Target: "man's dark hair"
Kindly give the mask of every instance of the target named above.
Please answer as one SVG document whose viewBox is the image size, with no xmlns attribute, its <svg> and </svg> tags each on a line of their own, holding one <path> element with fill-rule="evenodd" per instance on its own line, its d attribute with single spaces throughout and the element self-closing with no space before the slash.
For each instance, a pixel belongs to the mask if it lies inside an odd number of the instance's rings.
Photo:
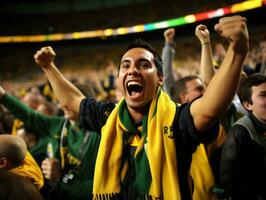
<svg viewBox="0 0 266 200">
<path fill-rule="evenodd" d="M 252 98 L 251 100 L 252 93 L 252 89 L 250 89 L 254 86 L 258 86 L 264 83 L 266 83 L 266 75 L 258 73 L 257 73 L 241 79 L 239 87 L 237 93 L 242 104 L 245 101 L 252 103 Z"/>
<path fill-rule="evenodd" d="M 123 54 L 123 55 L 128 51 L 131 49 L 136 48 L 142 48 L 147 50 L 153 54 L 155 66 L 156 66 L 157 70 L 159 76 L 163 76 L 162 65 L 162 59 L 158 52 L 156 51 L 154 47 L 151 46 L 148 42 L 144 41 L 141 39 L 136 39 L 135 42 L 129 44 Z M 119 65 L 118 70 L 119 72 L 120 66 L 120 65 Z"/>
<path fill-rule="evenodd" d="M 20 166 L 25 158 L 25 155 L 23 154 L 18 146 L 19 145 L 16 145 L 12 143 L 11 143 L 9 148 L 8 148 L 6 152 L 6 156 L 12 165 L 13 168 Z"/>
<path fill-rule="evenodd" d="M 21 151 L 21 145 L 16 142 L 10 141 L 12 142 L 4 143 L 4 141 L 1 141 L 0 152 L 0 157 L 4 157 L 9 161 L 12 166 L 12 168 L 16 168 L 16 167 L 20 166 L 25 158 L 25 152 Z"/>
<path fill-rule="evenodd" d="M 179 79 L 171 86 L 170 91 L 170 96 L 174 97 L 173 98 L 173 102 L 174 101 L 177 103 L 182 103 L 180 98 L 180 94 L 182 93 L 186 93 L 187 91 L 186 84 L 187 82 L 192 80 L 199 79 L 199 77 L 195 75 L 190 75 Z"/>
</svg>

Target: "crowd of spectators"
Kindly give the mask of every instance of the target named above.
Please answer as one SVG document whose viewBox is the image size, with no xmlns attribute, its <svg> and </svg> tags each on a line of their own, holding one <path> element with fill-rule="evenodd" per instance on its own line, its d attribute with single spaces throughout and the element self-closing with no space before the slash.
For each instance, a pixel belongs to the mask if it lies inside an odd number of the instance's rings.
<svg viewBox="0 0 266 200">
<path fill-rule="evenodd" d="M 232 4 L 241 2 L 241 0 L 220 1 L 216 2 L 208 0 L 200 1 L 192 1 L 188 7 L 187 5 L 187 1 L 179 1 L 167 0 L 163 1 L 157 0 L 150 1 L 136 2 L 129 5 L 110 5 L 109 7 L 104 5 L 104 0 L 102 7 L 98 9 L 91 9 L 87 11 L 71 10 L 69 12 L 55 13 L 47 11 L 48 15 L 44 12 L 40 14 L 38 11 L 43 5 L 39 2 L 28 4 L 29 10 L 36 9 L 36 11 L 32 11 L 27 14 L 27 6 L 24 7 L 24 14 L 17 14 L 14 12 L 8 13 L 5 8 L 5 4 L 3 4 L 3 12 L 0 13 L 1 20 L 0 21 L 0 26 L 6 28 L 1 30 L 0 35 L 28 35 L 41 34 L 62 33 L 66 33 L 80 31 L 86 31 L 91 30 L 132 26 L 138 24 L 152 23 L 158 21 L 184 16 L 190 14 L 212 10 L 232 5 Z M 54 6 L 60 7 L 64 6 L 63 2 L 57 1 Z"/>
<path fill-rule="evenodd" d="M 221 131 L 226 137 L 234 123 L 230 121 L 230 127 L 224 125 L 223 117 L 232 120 L 220 114 L 229 114 L 230 108 L 233 103 L 230 99 L 237 88 L 242 64 L 245 77 L 252 77 L 252 74 L 260 73 L 259 90 L 265 85 L 266 63 L 266 42 L 265 27 L 256 27 L 249 29 L 249 38 L 246 29 L 246 20 L 238 15 L 231 18 L 223 18 L 226 22 L 239 28 L 231 32 L 221 20 L 218 26 L 228 34 L 229 41 L 219 40 L 216 34 L 211 34 L 211 40 L 207 28 L 196 29 L 196 34 L 200 41 L 193 35 L 172 37 L 172 41 L 163 40 L 163 34 L 157 39 L 151 41 L 160 54 L 167 45 L 173 49 L 167 49 L 174 54 L 169 66 L 173 80 L 180 80 L 184 77 L 193 77 L 187 81 L 198 80 L 202 85 L 199 94 L 190 99 L 185 98 L 179 102 L 168 96 L 161 88 L 163 84 L 162 73 L 155 64 L 146 66 L 149 60 L 145 56 L 150 51 L 154 57 L 159 56 L 148 48 L 138 47 L 128 48 L 120 64 L 121 52 L 126 42 L 115 37 L 111 42 L 103 39 L 99 44 L 88 42 L 56 44 L 54 50 L 50 47 L 44 47 L 36 52 L 40 44 L 30 45 L 1 46 L 2 52 L 0 75 L 0 134 L 4 135 L 0 140 L 4 142 L 7 136 L 12 141 L 17 141 L 17 136 L 22 137 L 23 154 L 16 167 L 26 166 L 26 162 L 33 156 L 36 176 L 30 173 L 25 169 L 23 176 L 35 183 L 39 181 L 39 188 L 43 199 L 90 199 L 92 195 L 92 188 L 96 190 L 96 195 L 114 197 L 116 193 L 105 191 L 101 193 L 100 175 L 106 176 L 108 184 L 113 185 L 112 177 L 121 182 L 109 172 L 109 152 L 111 157 L 118 152 L 106 151 L 106 148 L 112 146 L 115 150 L 115 142 L 124 147 L 123 151 L 134 150 L 136 141 L 140 138 L 136 132 L 143 133 L 145 126 L 153 123 L 151 118 L 142 118 L 146 104 L 150 107 L 157 100 L 148 89 L 156 91 L 158 95 L 158 99 L 166 101 L 167 105 L 158 101 L 154 107 L 167 107 L 164 117 L 157 115 L 156 123 L 165 120 L 168 111 L 181 110 L 170 114 L 175 123 L 174 135 L 166 135 L 170 138 L 179 137 L 176 147 L 182 143 L 183 135 L 188 139 L 183 141 L 186 146 L 185 156 L 181 153 L 177 155 L 182 162 L 178 164 L 181 173 L 180 189 L 172 185 L 173 189 L 177 188 L 179 195 L 187 196 L 189 200 L 190 192 L 194 200 L 200 195 L 206 185 L 203 174 L 207 171 L 192 163 L 202 163 L 201 156 L 205 156 L 204 164 L 208 165 L 209 176 L 215 176 L 210 166 L 211 156 L 207 154 L 212 152 L 207 144 L 211 142 L 211 136 L 219 135 L 214 142 L 218 141 Z M 134 128 L 138 127 L 139 121 L 147 120 L 147 125 L 143 122 L 140 129 L 134 129 L 134 137 L 128 139 L 119 137 L 115 138 L 111 145 L 101 132 L 111 134 L 122 131 L 119 124 L 123 120 L 128 123 L 134 121 Z M 208 185 L 207 198 L 220 199 L 224 195 L 229 197 L 234 194 L 229 186 L 220 185 L 216 179 Z M 209 56 L 209 65 L 213 69 L 213 73 L 208 81 L 202 80 L 197 76 L 201 73 L 204 57 L 203 46 L 213 47 L 213 56 Z M 125 196 L 132 194 L 137 195 L 134 190 L 130 191 L 130 179 L 138 175 L 138 170 L 132 170 L 137 164 L 137 159 L 125 161 L 125 172 L 136 173 L 124 179 L 129 182 L 129 191 L 125 190 Z M 144 95 L 148 99 L 145 105 L 141 105 L 141 111 L 130 105 L 125 109 L 122 103 L 126 101 L 135 105 L 143 91 L 151 95 Z M 131 112 L 123 119 L 116 118 L 109 113 L 118 112 L 112 108 L 119 102 L 118 109 L 124 109 L 122 113 Z M 6 164 L 9 157 L 5 153 L 9 147 L 1 149 L 1 165 L 8 169 L 13 168 Z M 265 154 L 265 137 L 261 136 L 262 144 L 253 144 L 255 151 L 262 146 L 263 150 L 259 149 L 260 156 Z M 159 195 L 168 193 L 173 199 L 178 198 L 165 187 L 159 188 Z M 198 33 L 200 30 L 208 33 L 208 40 L 201 40 Z M 107 168 L 94 168 L 102 163 L 97 160 L 105 159 L 108 164 Z M 170 172 L 175 178 L 175 172 L 172 168 L 173 161 L 166 164 L 162 163 L 162 169 L 170 163 Z M 168 134 L 160 124 L 157 130 L 150 130 L 149 135 L 153 132 L 164 130 L 164 134 Z M 124 175 L 124 167 L 111 169 Z M 100 129 L 110 120 L 118 120 L 114 123 L 107 124 L 106 128 Z M 125 86 L 123 76 L 131 77 Z M 202 151 L 196 157 L 193 151 L 198 152 L 198 144 Z M 151 197 L 149 191 L 144 191 L 145 198 Z M 122 95 L 118 88 L 119 83 L 125 98 L 121 100 Z M 253 107 L 245 107 L 253 116 Z M 258 193 L 258 199 L 264 198 L 265 193 Z M 146 151 L 143 141 L 141 150 L 136 152 Z M 262 170 L 264 166 L 260 157 L 259 162 Z M 162 170 L 163 174 L 168 176 L 168 170 Z M 167 186 L 168 178 L 161 181 Z M 209 134 L 206 138 L 202 135 L 205 131 Z M 105 142 L 106 146 L 100 144 L 100 140 Z M 141 141 L 146 140 L 144 133 Z M 226 144 L 224 137 L 221 145 Z M 219 87 L 223 93 L 217 93 Z M 166 153 L 166 160 L 171 153 Z M 149 160 L 152 157 L 141 157 Z M 190 176 L 187 181 L 186 172 Z M 98 146 L 100 153 L 97 157 Z M 183 93 L 189 91 L 184 88 Z M 206 108 L 201 110 L 200 105 Z M 220 87 L 224 82 L 225 87 Z M 179 108 L 179 103 L 184 104 Z M 237 112 L 235 108 L 233 115 Z"/>
</svg>

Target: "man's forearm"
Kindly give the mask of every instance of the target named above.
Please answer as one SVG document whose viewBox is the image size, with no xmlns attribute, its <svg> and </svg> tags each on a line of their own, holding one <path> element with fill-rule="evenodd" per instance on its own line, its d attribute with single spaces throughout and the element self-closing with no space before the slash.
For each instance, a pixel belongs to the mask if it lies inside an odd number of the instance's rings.
<svg viewBox="0 0 266 200">
<path fill-rule="evenodd" d="M 230 104 L 237 89 L 241 71 L 242 69 L 242 65 L 246 56 L 246 52 L 244 51 L 241 53 L 236 53 L 233 49 L 231 45 L 230 45 L 226 56 L 219 71 L 216 73 L 210 82 L 203 96 L 199 99 L 192 103 L 191 108 L 191 113 L 193 117 L 196 129 L 200 132 L 204 132 L 217 120 L 219 116 L 225 112 Z"/>
<path fill-rule="evenodd" d="M 214 70 L 212 60 L 213 62 L 213 57 L 211 48 L 211 44 L 210 42 L 206 42 L 201 44 L 202 46 L 201 57 L 200 72 L 201 78 L 205 85 L 207 86 L 214 75 Z"/>
<path fill-rule="evenodd" d="M 58 70 L 53 62 L 49 65 L 49 67 L 42 68 L 44 71 L 56 95 L 63 107 L 67 107 L 72 110 L 78 112 L 79 112 L 79 105 L 81 101 L 85 97 L 69 80 L 64 77 L 62 73 Z"/>
<path fill-rule="evenodd" d="M 207 111 L 209 116 L 214 116 L 219 115 L 227 110 L 228 105 L 229 105 L 233 98 L 237 89 L 241 71 L 242 69 L 242 65 L 246 56 L 247 52 L 245 49 L 243 52 L 236 53 L 233 49 L 231 44 L 220 68 L 211 81 L 204 94 L 202 100 L 202 109 Z"/>
<path fill-rule="evenodd" d="M 164 45 L 162 53 L 163 66 L 164 82 L 163 87 L 166 92 L 170 95 L 170 91 L 171 87 L 175 82 L 172 65 L 174 54 L 175 53 L 173 48 L 172 47 L 170 43 L 165 43 L 165 47 Z"/>
</svg>

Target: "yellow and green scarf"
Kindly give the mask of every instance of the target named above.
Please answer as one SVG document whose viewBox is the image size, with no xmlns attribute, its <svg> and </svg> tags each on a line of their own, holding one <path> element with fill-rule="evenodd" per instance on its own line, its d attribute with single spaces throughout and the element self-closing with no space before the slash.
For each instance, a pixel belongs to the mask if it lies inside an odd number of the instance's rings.
<svg viewBox="0 0 266 200">
<path fill-rule="evenodd" d="M 175 144 L 173 137 L 173 130 L 172 126 L 176 110 L 176 104 L 172 102 L 166 93 L 159 89 L 156 97 L 151 103 L 147 115 L 143 117 L 141 136 L 140 142 L 136 149 L 134 157 L 136 178 L 133 185 L 138 194 L 156 199 L 179 200 L 181 199 L 180 195 Z M 96 163 L 94 179 L 93 192 L 94 199 L 110 199 L 121 192 L 121 188 L 127 169 L 128 162 L 123 163 L 123 150 L 126 145 L 125 134 L 128 133 L 134 135 L 137 131 L 129 115 L 126 103 L 123 98 L 112 112 L 109 117 L 105 125 L 102 129 L 101 140 Z"/>
</svg>

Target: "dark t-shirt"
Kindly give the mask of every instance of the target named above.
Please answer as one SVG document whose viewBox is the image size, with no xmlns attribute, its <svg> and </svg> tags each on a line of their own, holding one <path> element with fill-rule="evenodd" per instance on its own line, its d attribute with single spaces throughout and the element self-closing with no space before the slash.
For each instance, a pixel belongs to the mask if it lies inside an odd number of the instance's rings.
<svg viewBox="0 0 266 200">
<path fill-rule="evenodd" d="M 199 143 L 205 143 L 210 142 L 215 137 L 218 132 L 218 124 L 214 125 L 211 130 L 208 131 L 208 134 L 200 134 L 202 135 L 206 135 L 205 138 L 199 138 L 197 131 L 194 126 L 193 119 L 190 113 L 190 104 L 184 104 L 175 108 L 177 109 L 173 125 L 174 138 L 176 145 L 176 151 L 178 167 L 178 172 L 180 188 L 181 195 L 183 200 L 187 200 L 191 199 L 190 194 L 188 183 L 188 173 L 190 166 L 192 154 L 196 149 Z M 108 117 L 116 105 L 112 103 L 102 103 L 98 102 L 93 99 L 84 99 L 80 106 L 80 121 L 82 126 L 94 131 L 100 132 L 102 127 L 104 126 Z M 122 191 L 124 199 L 128 199 L 130 195 L 130 200 L 131 199 L 137 199 L 137 197 L 132 196 L 132 192 L 129 196 L 126 191 Z M 130 168 L 132 169 L 132 165 Z"/>
</svg>

